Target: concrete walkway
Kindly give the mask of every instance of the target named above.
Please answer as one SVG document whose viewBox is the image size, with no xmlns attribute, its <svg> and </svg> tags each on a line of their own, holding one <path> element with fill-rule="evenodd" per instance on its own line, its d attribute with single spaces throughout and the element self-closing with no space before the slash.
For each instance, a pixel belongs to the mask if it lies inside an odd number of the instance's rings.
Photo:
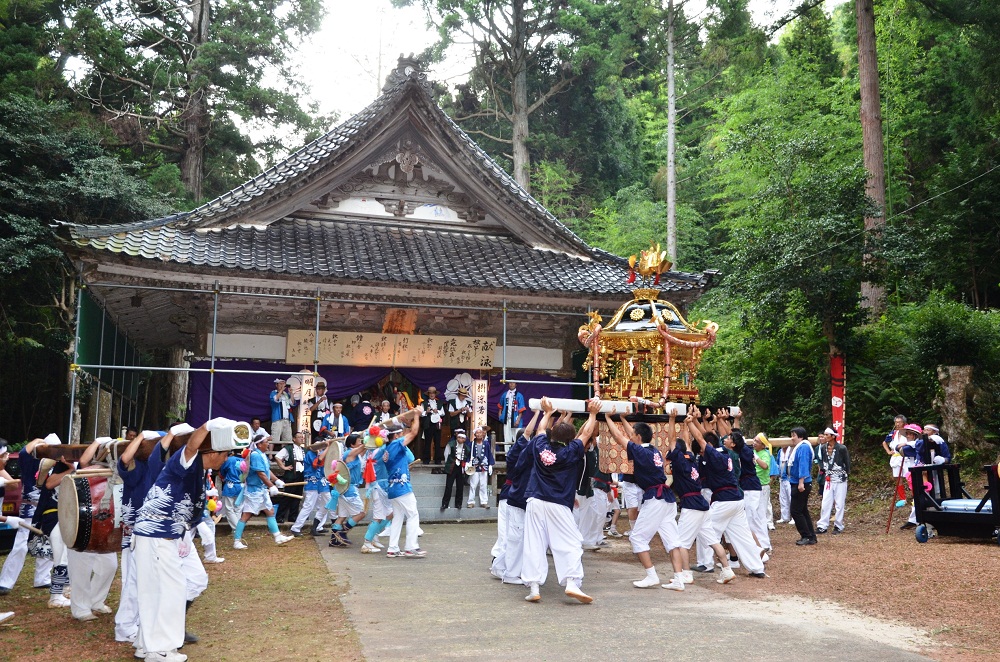
<svg viewBox="0 0 1000 662">
<path fill-rule="evenodd" d="M 696 583 L 682 593 L 656 589 L 636 590 L 630 583 L 641 576 L 640 566 L 600 559 L 600 553 L 586 553 L 584 590 L 596 599 L 590 606 L 566 598 L 551 569 L 540 603 L 525 603 L 525 587 L 503 584 L 489 575 L 490 550 L 497 534 L 495 524 L 427 524 L 420 544 L 429 554 L 421 560 L 359 554 L 360 541 L 350 550 L 327 548 L 325 538 L 318 539 L 329 569 L 342 580 L 346 576 L 350 589 L 343 599 L 368 660 L 443 660 L 447 659 L 580 661 L 592 658 L 615 660 L 869 660 L 926 660 L 912 651 L 926 641 L 921 633 L 808 600 L 779 598 L 753 602 L 729 598 L 698 586 L 712 580 L 696 575 Z M 736 581 L 751 581 L 742 574 Z"/>
</svg>

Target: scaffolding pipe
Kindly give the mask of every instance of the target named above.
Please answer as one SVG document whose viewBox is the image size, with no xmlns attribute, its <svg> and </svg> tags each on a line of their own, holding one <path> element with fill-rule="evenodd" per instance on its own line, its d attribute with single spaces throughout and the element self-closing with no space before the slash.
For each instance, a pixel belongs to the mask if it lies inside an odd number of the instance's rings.
<svg viewBox="0 0 1000 662">
<path fill-rule="evenodd" d="M 126 372 L 122 370 L 121 375 L 121 384 L 119 390 L 119 417 L 117 434 L 112 435 L 117 438 L 121 432 L 121 428 L 125 426 L 123 419 L 125 392 Z M 126 334 L 115 334 L 122 336 L 123 344 L 123 363 L 127 363 L 128 346 Z M 117 361 L 117 340 L 116 338 L 115 349 L 115 357 Z"/>
<path fill-rule="evenodd" d="M 507 345 L 507 304 L 506 299 L 503 300 L 502 315 L 502 338 L 503 342 L 502 357 L 502 372 L 501 383 L 506 385 Z"/>
<path fill-rule="evenodd" d="M 72 379 L 70 398 L 70 407 L 67 437 L 67 443 L 72 443 L 72 433 L 74 420 L 75 402 L 75 397 L 77 388 L 78 372 L 78 366 L 75 364 L 79 356 L 80 322 L 81 317 L 82 299 L 86 286 L 83 282 L 82 278 L 78 278 L 78 284 L 74 341 L 73 362 L 71 366 L 71 370 L 73 374 Z"/>
<path fill-rule="evenodd" d="M 214 369 L 208 368 L 141 366 L 122 366 L 87 364 L 81 364 L 76 367 L 83 369 L 96 369 L 102 367 L 108 369 L 140 371 L 161 372 L 192 372 L 211 373 Z M 216 368 L 213 372 L 222 374 L 260 374 L 267 375 L 296 374 L 287 370 L 266 370 L 236 369 Z"/>
<path fill-rule="evenodd" d="M 319 339 L 320 331 L 321 309 L 321 298 L 319 288 L 317 288 L 315 297 L 316 301 L 315 331 L 314 344 L 314 356 L 313 371 L 314 375 L 318 375 L 319 357 Z"/>
<path fill-rule="evenodd" d="M 102 376 L 102 370 L 98 370 L 98 388 L 97 401 L 95 407 L 94 434 L 93 435 L 95 439 L 98 437 L 98 429 L 100 413 L 101 400 L 100 396 L 101 392 Z M 105 329 L 105 325 L 107 320 L 107 313 L 103 308 L 101 309 L 102 317 L 99 356 L 99 363 L 103 363 Z"/>
<path fill-rule="evenodd" d="M 209 392 L 208 415 L 208 419 L 212 420 L 212 413 L 214 398 L 214 381 L 216 353 L 217 329 L 219 293 L 219 281 L 215 281 L 214 303 L 212 329 L 211 362 Z"/>
<path fill-rule="evenodd" d="M 515 381 L 519 384 L 529 384 L 552 385 L 575 386 L 579 385 L 583 386 L 588 385 L 589 382 L 573 382 L 555 381 L 533 380 L 527 380 L 519 379 Z"/>
</svg>

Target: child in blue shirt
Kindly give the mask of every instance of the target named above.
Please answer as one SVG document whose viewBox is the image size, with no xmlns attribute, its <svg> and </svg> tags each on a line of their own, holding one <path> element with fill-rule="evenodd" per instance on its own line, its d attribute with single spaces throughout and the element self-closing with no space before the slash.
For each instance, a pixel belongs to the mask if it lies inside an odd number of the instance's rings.
<svg viewBox="0 0 1000 662">
<path fill-rule="evenodd" d="M 363 520 L 365 514 L 364 505 L 358 490 L 358 485 L 363 485 L 361 455 L 365 448 L 362 442 L 362 434 L 355 433 L 348 436 L 344 441 L 346 454 L 342 460 L 349 469 L 349 485 L 346 491 L 340 495 L 337 504 L 337 518 L 333 525 L 329 547 L 346 547 L 352 544 L 347 537 L 347 532 Z"/>
</svg>

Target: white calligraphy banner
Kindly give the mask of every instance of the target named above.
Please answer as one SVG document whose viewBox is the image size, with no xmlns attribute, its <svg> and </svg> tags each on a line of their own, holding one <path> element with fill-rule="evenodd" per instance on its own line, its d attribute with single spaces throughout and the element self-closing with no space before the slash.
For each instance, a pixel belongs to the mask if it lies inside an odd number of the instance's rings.
<svg viewBox="0 0 1000 662">
<path fill-rule="evenodd" d="M 396 367 L 442 367 L 468 369 L 491 369 L 497 344 L 494 338 L 413 335 L 319 331 L 317 356 L 317 338 L 315 330 L 298 330 L 290 329 L 287 334 L 286 349 L 286 362 L 292 364 L 312 363 L 315 357 L 323 365 L 379 366 Z"/>
</svg>

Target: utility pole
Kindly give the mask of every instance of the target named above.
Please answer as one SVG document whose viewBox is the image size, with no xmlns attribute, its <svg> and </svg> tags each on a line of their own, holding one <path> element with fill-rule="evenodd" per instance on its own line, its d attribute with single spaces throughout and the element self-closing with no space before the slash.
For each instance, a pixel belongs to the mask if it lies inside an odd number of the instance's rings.
<svg viewBox="0 0 1000 662">
<path fill-rule="evenodd" d="M 676 263 L 677 249 L 676 208 L 676 171 L 675 158 L 676 146 L 675 142 L 676 132 L 676 107 L 674 71 L 674 48 L 675 36 L 674 25 L 675 19 L 674 0 L 668 0 L 667 5 L 667 86 L 668 108 L 667 145 L 667 250 L 668 258 L 672 263 Z"/>
</svg>

